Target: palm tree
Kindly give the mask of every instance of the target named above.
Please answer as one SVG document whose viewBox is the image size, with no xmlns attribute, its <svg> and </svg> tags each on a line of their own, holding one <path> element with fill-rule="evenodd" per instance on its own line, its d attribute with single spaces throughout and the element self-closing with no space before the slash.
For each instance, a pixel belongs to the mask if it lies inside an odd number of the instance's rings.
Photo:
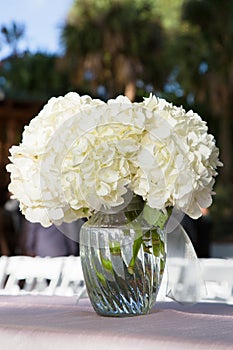
<svg viewBox="0 0 233 350">
<path fill-rule="evenodd" d="M 136 86 L 138 82 L 147 86 L 151 89 L 161 89 L 166 78 L 168 69 L 163 58 L 164 50 L 165 35 L 157 15 L 155 15 L 153 1 L 149 0 L 103 0 L 99 1 L 91 0 L 76 0 L 70 12 L 62 33 L 62 40 L 65 50 L 65 59 L 68 63 L 72 73 L 73 83 L 76 87 L 82 90 L 87 91 L 94 95 L 102 95 L 102 97 L 108 98 L 123 92 L 133 100 L 136 94 Z"/>
<path fill-rule="evenodd" d="M 23 24 L 17 23 L 13 21 L 10 25 L 6 26 L 6 25 L 1 26 L 2 41 L 10 47 L 12 52 L 11 56 L 18 56 L 18 45 L 20 41 L 24 38 L 25 32 L 25 25 Z"/>
</svg>

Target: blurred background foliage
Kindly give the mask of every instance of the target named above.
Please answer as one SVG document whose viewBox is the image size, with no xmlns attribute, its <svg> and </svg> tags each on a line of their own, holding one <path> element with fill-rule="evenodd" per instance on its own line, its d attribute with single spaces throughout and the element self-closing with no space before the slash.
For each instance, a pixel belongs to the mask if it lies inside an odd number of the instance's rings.
<svg viewBox="0 0 233 350">
<path fill-rule="evenodd" d="M 233 188 L 232 170 L 233 170 L 232 119 L 233 89 L 233 2 L 228 0 L 74 0 L 65 24 L 61 30 L 60 37 L 63 55 L 52 55 L 41 52 L 34 53 L 18 51 L 18 43 L 24 38 L 26 27 L 22 24 L 13 22 L 1 27 L 0 40 L 0 49 L 6 45 L 11 48 L 11 54 L 0 61 L 0 98 L 9 98 L 41 101 L 46 102 L 48 98 L 64 94 L 69 91 L 76 91 L 81 94 L 86 94 L 106 100 L 119 94 L 125 94 L 132 100 L 140 100 L 151 92 L 174 103 L 196 111 L 207 121 L 210 131 L 215 137 L 220 150 L 220 157 L 225 166 L 221 169 L 215 188 L 216 194 L 211 212 L 214 224 L 213 240 L 233 240 L 233 208 L 232 204 Z"/>
</svg>

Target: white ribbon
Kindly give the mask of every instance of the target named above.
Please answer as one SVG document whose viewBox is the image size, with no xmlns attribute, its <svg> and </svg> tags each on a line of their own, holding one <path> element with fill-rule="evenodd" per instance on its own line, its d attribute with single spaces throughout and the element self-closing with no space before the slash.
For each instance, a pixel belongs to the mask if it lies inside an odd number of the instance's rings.
<svg viewBox="0 0 233 350">
<path fill-rule="evenodd" d="M 176 208 L 173 208 L 172 212 L 164 228 L 167 238 L 167 254 L 165 272 L 165 277 L 164 277 L 166 285 L 166 296 L 180 303 L 195 303 L 199 301 L 207 294 L 204 280 L 202 276 L 202 272 L 201 267 L 192 243 L 184 229 L 180 224 L 185 214 Z M 151 225 L 157 226 L 161 228 L 166 217 L 162 212 L 145 206 L 141 215 L 144 220 Z M 159 225 L 161 221 L 161 227 Z"/>
<path fill-rule="evenodd" d="M 201 300 L 206 294 L 206 290 L 205 283 L 203 278 L 200 264 L 191 241 L 182 226 L 179 223 L 174 229 L 167 234 L 167 254 L 165 278 L 166 280 L 166 296 L 180 303 L 195 303 Z"/>
</svg>

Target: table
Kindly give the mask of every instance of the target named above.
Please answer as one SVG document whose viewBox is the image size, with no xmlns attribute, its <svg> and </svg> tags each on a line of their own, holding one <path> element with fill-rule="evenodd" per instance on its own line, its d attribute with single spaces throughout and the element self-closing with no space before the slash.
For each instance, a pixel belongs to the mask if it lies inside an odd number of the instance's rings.
<svg viewBox="0 0 233 350">
<path fill-rule="evenodd" d="M 225 349 L 233 349 L 233 306 L 214 303 L 204 303 L 183 306 L 174 302 L 157 302 L 152 314 L 142 316 L 118 318 L 98 316 L 93 310 L 88 299 L 80 299 L 77 305 L 75 297 L 41 296 L 23 295 L 25 296 L 0 296 L 0 350 L 7 350 L 75 350 L 79 349 L 86 350 L 96 349 L 107 350 L 132 350 L 161 349 L 169 350 L 206 349 L 210 350 Z"/>
</svg>

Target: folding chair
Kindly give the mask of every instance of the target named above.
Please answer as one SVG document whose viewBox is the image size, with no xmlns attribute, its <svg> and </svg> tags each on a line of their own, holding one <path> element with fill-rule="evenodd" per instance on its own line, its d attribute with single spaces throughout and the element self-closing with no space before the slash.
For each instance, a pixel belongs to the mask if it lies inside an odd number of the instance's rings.
<svg viewBox="0 0 233 350">
<path fill-rule="evenodd" d="M 8 257 L 6 256 L 1 256 L 0 259 L 0 290 L 3 289 L 5 283 L 6 275 L 6 268 L 8 260 Z"/>
<path fill-rule="evenodd" d="M 8 277 L 5 284 L 4 289 L 0 292 L 3 294 L 10 294 L 12 295 L 29 293 L 32 294 L 38 294 L 53 295 L 58 284 L 61 273 L 63 262 L 63 257 L 56 258 L 44 257 L 13 256 L 8 258 L 8 263 L 6 269 L 6 274 Z"/>
<path fill-rule="evenodd" d="M 213 301 L 233 303 L 233 297 L 232 293 L 233 287 L 233 259 L 208 258 L 210 259 L 200 259 L 200 262 L 202 270 L 203 277 L 205 281 L 206 285 L 207 292 L 207 296 L 205 299 L 208 301 Z"/>
<path fill-rule="evenodd" d="M 61 276 L 61 281 L 55 292 L 56 295 L 60 295 L 69 296 L 76 295 L 78 299 L 87 296 L 86 291 L 82 268 L 81 264 L 81 260 L 79 256 L 68 256 L 70 257 L 65 257 L 62 271 Z"/>
</svg>

